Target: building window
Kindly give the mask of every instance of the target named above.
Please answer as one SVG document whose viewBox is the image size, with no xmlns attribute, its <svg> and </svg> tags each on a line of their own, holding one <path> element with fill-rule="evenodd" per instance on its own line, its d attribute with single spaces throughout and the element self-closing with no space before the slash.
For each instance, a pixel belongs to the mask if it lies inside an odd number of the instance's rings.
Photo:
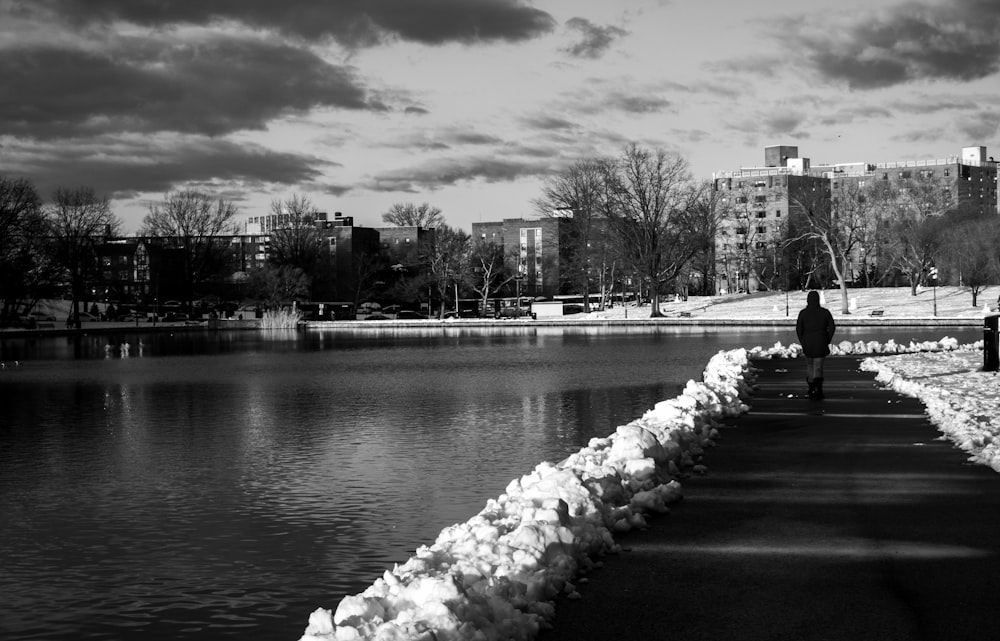
<svg viewBox="0 0 1000 641">
<path fill-rule="evenodd" d="M 757 233 L 762 234 L 766 233 L 766 227 L 762 225 L 758 225 L 756 228 Z"/>
<path fill-rule="evenodd" d="M 756 213 L 756 217 L 759 218 L 765 218 L 766 216 L 766 212 L 764 211 L 759 211 Z"/>
</svg>

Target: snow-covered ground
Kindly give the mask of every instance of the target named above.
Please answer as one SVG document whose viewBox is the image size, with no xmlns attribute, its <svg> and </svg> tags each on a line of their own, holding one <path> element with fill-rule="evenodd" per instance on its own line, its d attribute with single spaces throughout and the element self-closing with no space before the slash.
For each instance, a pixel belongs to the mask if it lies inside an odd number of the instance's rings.
<svg viewBox="0 0 1000 641">
<path fill-rule="evenodd" d="M 987 288 L 977 296 L 976 305 L 972 306 L 972 295 L 967 288 L 952 286 L 919 289 L 915 297 L 909 287 L 887 287 L 848 290 L 848 310 L 853 320 L 870 319 L 872 310 L 881 309 L 883 319 L 939 318 L 958 319 L 981 318 L 986 313 L 997 308 L 1000 287 L 994 286 Z M 694 319 L 750 319 L 767 320 L 796 317 L 799 310 L 805 306 L 806 291 L 794 291 L 714 296 L 690 296 L 686 301 L 665 296 L 661 301 L 661 309 L 668 317 L 687 312 Z M 640 307 L 617 305 L 606 310 L 574 315 L 567 318 L 616 319 L 649 318 L 649 305 Z M 846 318 L 842 311 L 840 290 L 820 290 L 823 303 L 833 314 L 835 319 Z"/>
<path fill-rule="evenodd" d="M 682 494 L 678 476 L 705 472 L 704 452 L 713 446 L 719 419 L 745 413 L 754 378 L 750 358 L 793 357 L 800 353 L 799 345 L 779 345 L 719 352 L 707 365 L 701 382 L 689 381 L 681 396 L 663 402 L 606 438 L 592 439 L 585 448 L 558 463 L 541 462 L 532 473 L 511 482 L 503 493 L 469 521 L 445 528 L 432 545 L 422 546 L 407 562 L 387 571 L 362 593 L 344 598 L 335 610 L 320 608 L 313 612 L 301 641 L 358 640 L 530 640 L 553 619 L 556 597 L 577 598 L 576 587 L 605 554 L 618 550 L 613 535 L 645 526 L 647 515 L 665 512 Z M 879 380 L 897 390 L 922 398 L 940 429 L 976 459 L 1000 471 L 1000 455 L 997 450 L 997 378 L 982 370 L 982 342 L 961 346 L 947 336 L 940 341 L 906 344 L 846 341 L 833 346 L 833 354 L 878 354 L 864 360 L 863 368 L 877 371 Z"/>
</svg>

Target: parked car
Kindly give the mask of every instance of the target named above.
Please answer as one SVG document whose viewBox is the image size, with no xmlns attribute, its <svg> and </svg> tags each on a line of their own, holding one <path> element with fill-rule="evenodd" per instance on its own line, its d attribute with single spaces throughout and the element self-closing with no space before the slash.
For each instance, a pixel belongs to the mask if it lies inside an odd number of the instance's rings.
<svg viewBox="0 0 1000 641">
<path fill-rule="evenodd" d="M 363 320 L 369 321 L 388 320 L 392 320 L 390 317 L 383 314 L 377 313 L 366 316 Z"/>
<path fill-rule="evenodd" d="M 41 312 L 30 312 L 25 316 L 25 320 L 32 320 L 36 322 L 54 322 L 58 319 L 53 315 Z"/>
<path fill-rule="evenodd" d="M 169 312 L 163 316 L 162 321 L 165 322 L 182 322 L 188 320 L 188 315 L 184 313 L 180 312 Z"/>
<path fill-rule="evenodd" d="M 145 321 L 147 318 L 146 314 L 135 312 L 131 312 L 119 316 L 118 320 L 124 322 L 128 322 Z"/>
<path fill-rule="evenodd" d="M 427 316 L 419 312 L 411 310 L 400 310 L 396 315 L 396 319 L 403 320 L 423 319 L 427 319 Z"/>
</svg>

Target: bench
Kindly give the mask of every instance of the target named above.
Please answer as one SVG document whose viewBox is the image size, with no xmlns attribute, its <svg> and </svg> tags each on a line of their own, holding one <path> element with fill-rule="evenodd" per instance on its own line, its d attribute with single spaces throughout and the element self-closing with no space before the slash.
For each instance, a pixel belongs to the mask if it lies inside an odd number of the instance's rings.
<svg viewBox="0 0 1000 641">
<path fill-rule="evenodd" d="M 870 315 L 873 317 L 878 316 L 880 317 L 884 315 L 884 309 L 882 308 L 878 308 L 871 310 Z"/>
</svg>

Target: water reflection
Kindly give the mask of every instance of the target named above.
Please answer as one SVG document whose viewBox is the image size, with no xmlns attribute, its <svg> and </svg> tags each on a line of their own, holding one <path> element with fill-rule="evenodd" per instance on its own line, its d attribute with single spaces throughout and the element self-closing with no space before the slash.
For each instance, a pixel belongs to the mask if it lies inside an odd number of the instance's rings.
<svg viewBox="0 0 1000 641">
<path fill-rule="evenodd" d="M 455 330 L 374 336 L 315 333 L 166 333 L 2 341 L 4 358 L 17 354 L 23 366 L 0 371 L 0 568 L 0 593 L 7 599 L 0 637 L 23 639 L 142 639 L 295 638 L 316 606 L 334 607 L 342 595 L 360 591 L 393 563 L 403 561 L 446 526 L 466 519 L 542 460 L 558 460 L 678 392 L 718 349 L 788 340 L 788 333 L 765 330 L 649 332 L 563 332 L 550 327 L 504 334 Z M 119 351 L 106 358 L 105 345 L 132 344 L 127 358 Z"/>
</svg>

